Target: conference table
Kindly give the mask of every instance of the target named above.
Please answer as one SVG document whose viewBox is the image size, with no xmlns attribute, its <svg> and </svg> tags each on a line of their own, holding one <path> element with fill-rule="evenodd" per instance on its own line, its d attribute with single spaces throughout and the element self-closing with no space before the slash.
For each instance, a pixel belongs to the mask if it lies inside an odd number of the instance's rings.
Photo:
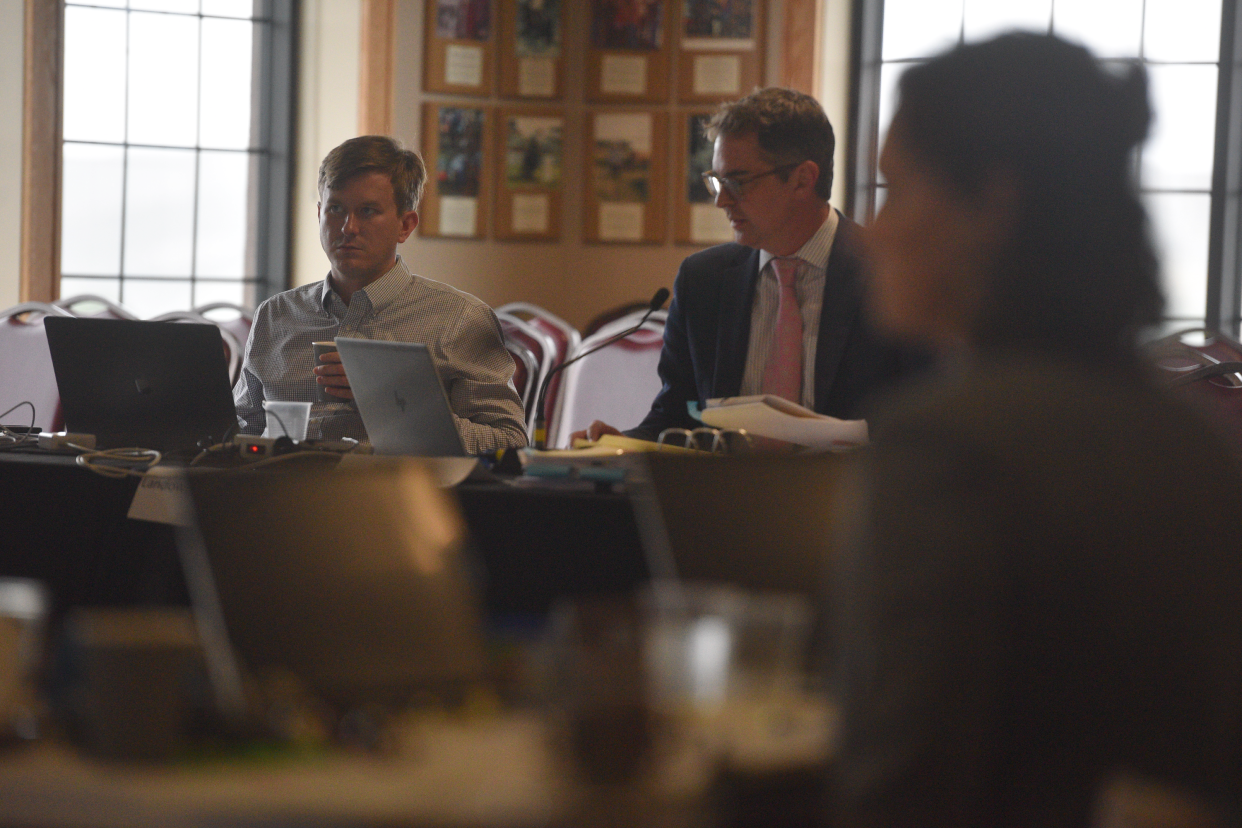
<svg viewBox="0 0 1242 828">
<path fill-rule="evenodd" d="M 822 814 L 822 765 L 809 761 L 788 772 L 722 775 L 700 765 L 664 775 L 657 787 L 603 789 L 570 785 L 558 761 L 544 711 L 523 707 L 485 705 L 483 713 L 423 713 L 399 728 L 401 747 L 379 754 L 339 751 L 264 760 L 182 761 L 161 765 L 125 765 L 92 759 L 59 738 L 0 747 L 0 828 L 111 828 L 115 826 L 400 826 L 719 825 L 813 825 Z M 54 632 L 67 613 L 78 607 L 184 607 L 190 604 L 173 526 L 127 517 L 140 479 L 105 477 L 78 466 L 72 456 L 0 451 L 0 509 L 4 509 L 0 577 L 34 578 L 47 585 L 51 596 L 50 627 Z M 639 529 L 627 496 L 621 491 L 492 481 L 461 483 L 454 490 L 486 579 L 481 584 L 484 607 L 493 623 L 544 616 L 559 599 L 630 592 L 648 578 Z M 708 770 L 715 775 L 710 788 L 701 784 Z"/>
</svg>

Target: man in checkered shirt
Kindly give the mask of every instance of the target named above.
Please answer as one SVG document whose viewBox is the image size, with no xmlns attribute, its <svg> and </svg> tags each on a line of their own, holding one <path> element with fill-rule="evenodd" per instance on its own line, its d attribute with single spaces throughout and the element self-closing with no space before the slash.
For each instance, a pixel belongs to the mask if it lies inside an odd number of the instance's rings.
<svg viewBox="0 0 1242 828">
<path fill-rule="evenodd" d="M 317 384 L 339 401 L 313 404 L 310 436 L 367 439 L 339 354 L 325 354 L 316 366 L 311 343 L 331 340 L 338 336 L 424 343 L 428 347 L 446 390 L 463 446 L 471 455 L 527 444 L 521 401 L 512 383 L 513 363 L 494 312 L 479 299 L 444 284 L 412 274 L 396 251 L 419 224 L 417 209 L 427 175 L 421 156 L 385 136 L 365 136 L 348 140 L 328 153 L 321 165 L 318 180 L 320 239 L 332 267 L 325 280 L 286 291 L 264 301 L 257 309 L 234 397 L 242 433 L 258 434 L 266 427 L 263 400 L 314 401 Z"/>
</svg>

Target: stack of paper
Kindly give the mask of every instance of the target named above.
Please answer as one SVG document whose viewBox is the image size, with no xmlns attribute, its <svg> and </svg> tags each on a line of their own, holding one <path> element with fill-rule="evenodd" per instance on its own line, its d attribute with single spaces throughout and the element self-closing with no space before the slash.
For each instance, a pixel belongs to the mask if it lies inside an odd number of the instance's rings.
<svg viewBox="0 0 1242 828">
<path fill-rule="evenodd" d="M 704 424 L 723 429 L 745 429 L 749 434 L 780 440 L 813 449 L 835 450 L 865 445 L 869 440 L 866 420 L 842 420 L 822 415 L 785 399 L 770 395 L 750 396 L 709 399 L 700 416 Z"/>
</svg>

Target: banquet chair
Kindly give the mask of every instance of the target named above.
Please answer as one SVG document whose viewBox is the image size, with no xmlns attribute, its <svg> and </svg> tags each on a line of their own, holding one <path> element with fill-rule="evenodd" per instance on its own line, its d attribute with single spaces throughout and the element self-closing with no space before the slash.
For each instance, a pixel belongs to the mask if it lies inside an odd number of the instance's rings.
<svg viewBox="0 0 1242 828">
<path fill-rule="evenodd" d="M 553 338 L 525 320 L 498 310 L 496 314 L 501 326 L 506 342 L 513 341 L 521 343 L 534 357 L 536 364 L 536 374 L 534 382 L 535 395 L 545 378 L 557 363 L 556 358 L 556 345 Z"/>
<path fill-rule="evenodd" d="M 0 378 L 0 415 L 23 401 L 34 405 L 34 425 L 44 431 L 57 431 L 64 428 L 58 388 L 43 323 L 45 317 L 51 315 L 71 316 L 68 311 L 51 304 L 28 302 L 0 311 Z M 24 425 L 30 422 L 30 408 L 23 406 L 3 415 L 3 423 L 7 425 Z"/>
<path fill-rule="evenodd" d="M 639 330 L 567 367 L 562 373 L 562 389 L 555 409 L 550 418 L 548 448 L 567 448 L 572 432 L 584 429 L 596 418 L 623 429 L 637 425 L 648 412 L 652 401 L 661 387 L 657 369 L 663 342 L 663 332 L 667 311 L 653 312 Z M 644 309 L 613 320 L 582 341 L 569 358 L 580 354 L 637 324 L 648 310 Z"/>
<path fill-rule="evenodd" d="M 224 345 L 224 351 L 228 366 L 230 384 L 235 385 L 240 375 L 244 345 L 232 332 L 220 323 L 192 311 L 173 311 L 153 317 L 149 321 L 162 321 L 214 325 L 220 332 Z"/>
<path fill-rule="evenodd" d="M 81 294 L 70 297 L 59 299 L 52 303 L 56 306 L 67 311 L 71 315 L 98 318 L 110 318 L 132 320 L 140 318 L 119 304 L 101 296 L 90 294 Z"/>
<path fill-rule="evenodd" d="M 513 383 L 522 401 L 524 418 L 529 441 L 533 439 L 533 417 L 531 409 L 536 391 L 536 381 L 538 373 L 537 363 L 532 352 L 521 343 L 510 339 L 504 344 L 514 361 Z"/>
<path fill-rule="evenodd" d="M 582 338 L 578 330 L 561 318 L 534 304 L 522 302 L 514 302 L 499 307 L 496 312 L 521 318 L 537 330 L 541 331 L 551 337 L 555 345 L 553 368 L 566 360 L 570 352 L 578 347 Z M 545 411 L 554 411 L 561 381 L 559 374 L 552 378 L 546 393 Z M 534 412 L 533 407 L 528 414 L 528 419 L 533 418 Z M 542 379 L 535 389 L 536 395 L 542 383 Z"/>
<path fill-rule="evenodd" d="M 247 344 L 253 321 L 253 311 L 242 306 L 227 302 L 215 302 L 192 308 L 192 312 L 205 317 L 233 335 L 243 347 Z"/>
</svg>

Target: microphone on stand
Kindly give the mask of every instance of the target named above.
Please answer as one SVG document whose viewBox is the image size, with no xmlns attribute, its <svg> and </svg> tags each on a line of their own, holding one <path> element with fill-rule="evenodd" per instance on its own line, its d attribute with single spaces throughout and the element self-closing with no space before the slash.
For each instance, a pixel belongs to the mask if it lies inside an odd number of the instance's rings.
<svg viewBox="0 0 1242 828">
<path fill-rule="evenodd" d="M 540 450 L 546 449 L 546 429 L 545 406 L 548 389 L 552 378 L 565 368 L 577 361 L 632 334 L 641 329 L 651 314 L 662 307 L 669 297 L 670 291 L 662 286 L 653 296 L 646 311 L 638 323 L 632 327 L 556 366 L 544 379 L 539 390 L 535 419 L 535 449 Z"/>
</svg>

